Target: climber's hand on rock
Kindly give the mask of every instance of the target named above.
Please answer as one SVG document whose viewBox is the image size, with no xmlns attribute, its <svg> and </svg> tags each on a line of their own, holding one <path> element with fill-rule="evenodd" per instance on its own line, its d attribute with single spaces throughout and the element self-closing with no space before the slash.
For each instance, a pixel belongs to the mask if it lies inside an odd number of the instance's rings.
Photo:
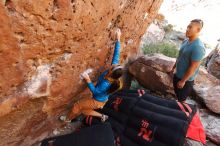
<svg viewBox="0 0 220 146">
<path fill-rule="evenodd" d="M 116 31 L 117 40 L 120 41 L 121 34 L 121 30 L 118 28 Z"/>
<path fill-rule="evenodd" d="M 87 73 L 83 73 L 82 76 L 85 80 L 87 83 L 91 82 L 89 75 Z"/>
</svg>

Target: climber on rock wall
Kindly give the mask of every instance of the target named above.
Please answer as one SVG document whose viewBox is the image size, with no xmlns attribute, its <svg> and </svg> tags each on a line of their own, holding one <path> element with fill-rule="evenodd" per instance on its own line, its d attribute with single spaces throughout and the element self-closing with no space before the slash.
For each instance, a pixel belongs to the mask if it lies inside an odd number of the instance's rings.
<svg viewBox="0 0 220 146">
<path fill-rule="evenodd" d="M 108 101 L 109 95 L 120 89 L 122 86 L 121 81 L 120 79 L 123 73 L 123 68 L 120 64 L 119 66 L 120 52 L 120 44 L 121 30 L 117 28 L 116 35 L 117 39 L 115 45 L 114 54 L 112 59 L 111 66 L 108 70 L 104 71 L 99 77 L 96 85 L 94 87 L 94 85 L 91 81 L 90 76 L 89 78 L 88 72 L 85 72 L 81 75 L 83 79 L 87 82 L 88 87 L 92 93 L 93 96 L 88 98 L 84 98 L 76 102 L 73 106 L 71 110 L 68 114 L 67 116 L 60 116 L 60 120 L 65 122 L 69 122 L 73 119 L 74 119 L 82 113 L 84 115 L 89 115 L 97 117 L 99 117 L 101 120 L 103 122 L 108 119 L 108 116 L 97 112 L 96 113 L 95 109 L 102 109 L 105 104 Z"/>
<path fill-rule="evenodd" d="M 186 34 L 187 39 L 184 40 L 180 48 L 179 55 L 173 68 L 171 71 L 172 74 L 176 68 L 175 74 L 174 72 L 173 82 L 174 90 L 178 100 L 182 102 L 186 100 L 186 99 L 190 94 L 193 88 L 194 83 L 194 79 L 195 79 L 198 73 L 201 62 L 205 55 L 205 49 L 204 45 L 200 39 L 199 40 L 199 35 L 201 30 L 203 27 L 203 21 L 199 19 L 193 19 L 187 27 Z"/>
</svg>

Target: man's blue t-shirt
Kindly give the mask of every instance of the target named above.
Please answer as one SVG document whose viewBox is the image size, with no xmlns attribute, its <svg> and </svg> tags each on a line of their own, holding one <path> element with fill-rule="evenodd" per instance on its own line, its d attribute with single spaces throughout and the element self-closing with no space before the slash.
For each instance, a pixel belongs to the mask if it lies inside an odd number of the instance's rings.
<svg viewBox="0 0 220 146">
<path fill-rule="evenodd" d="M 190 43 L 188 39 L 184 40 L 180 48 L 179 55 L 177 59 L 176 70 L 176 76 L 181 79 L 182 79 L 187 70 L 190 66 L 191 65 L 191 61 L 200 61 L 204 58 L 205 54 L 205 49 L 204 45 L 198 37 L 197 39 Z M 199 71 L 199 67 L 198 67 L 194 74 L 190 77 L 188 81 L 193 81 L 197 75 Z"/>
</svg>

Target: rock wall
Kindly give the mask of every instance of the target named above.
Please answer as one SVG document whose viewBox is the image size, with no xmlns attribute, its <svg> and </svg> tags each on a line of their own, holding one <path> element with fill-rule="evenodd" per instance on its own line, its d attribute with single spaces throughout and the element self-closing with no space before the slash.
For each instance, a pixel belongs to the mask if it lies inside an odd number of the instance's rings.
<svg viewBox="0 0 220 146">
<path fill-rule="evenodd" d="M 95 0 L 14 0 L 0 0 L 0 7 L 0 69 L 0 146 L 27 146 L 33 145 L 42 139 L 48 136 L 55 127 L 62 126 L 56 118 L 62 113 L 67 111 L 73 101 L 85 96 L 91 96 L 86 93 L 82 94 L 86 87 L 85 83 L 79 79 L 79 74 L 87 68 L 93 68 L 92 77 L 94 81 L 101 71 L 108 66 L 114 45 L 114 29 L 118 27 L 122 29 L 122 47 L 121 62 L 129 56 L 138 52 L 138 48 L 141 36 L 145 33 L 146 29 L 156 16 L 162 0 L 119 0 L 115 1 Z"/>
<path fill-rule="evenodd" d="M 208 72 L 214 76 L 220 79 L 220 40 L 217 41 L 219 41 L 215 49 L 208 55 L 206 63 Z"/>
</svg>

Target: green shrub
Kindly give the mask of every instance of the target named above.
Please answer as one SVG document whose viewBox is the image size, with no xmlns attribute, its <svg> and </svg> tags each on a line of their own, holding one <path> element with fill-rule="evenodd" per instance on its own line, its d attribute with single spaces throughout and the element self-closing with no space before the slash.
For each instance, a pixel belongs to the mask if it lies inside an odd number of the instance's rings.
<svg viewBox="0 0 220 146">
<path fill-rule="evenodd" d="M 178 56 L 178 52 L 179 52 L 176 45 L 166 42 L 162 42 L 160 43 L 145 45 L 142 47 L 142 50 L 144 54 L 148 54 L 159 53 L 166 55 L 166 56 L 176 58 Z"/>
<path fill-rule="evenodd" d="M 173 31 L 173 25 L 171 24 L 167 24 L 169 25 L 164 26 L 164 30 L 167 34 L 168 33 Z"/>
<path fill-rule="evenodd" d="M 131 83 L 131 88 L 129 88 L 135 90 L 138 89 L 143 89 L 143 87 L 135 80 L 134 79 Z"/>
</svg>

